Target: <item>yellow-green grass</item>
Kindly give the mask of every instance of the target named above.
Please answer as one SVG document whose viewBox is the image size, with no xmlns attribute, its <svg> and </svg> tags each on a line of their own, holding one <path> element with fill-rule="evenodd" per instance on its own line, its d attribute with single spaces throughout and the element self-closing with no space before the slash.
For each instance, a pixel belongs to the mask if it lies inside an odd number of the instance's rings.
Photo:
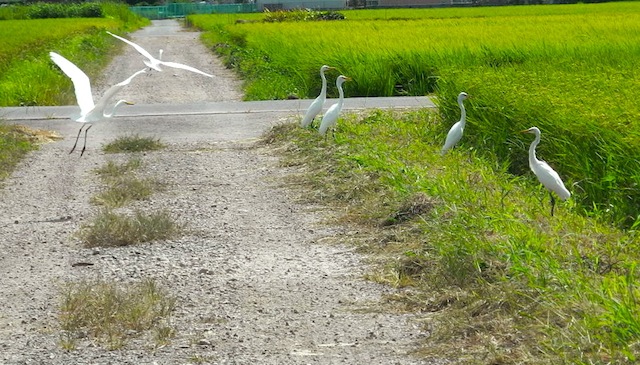
<svg viewBox="0 0 640 365">
<path fill-rule="evenodd" d="M 208 31 L 202 38 L 225 56 L 228 65 L 234 66 L 247 81 L 246 94 L 249 99 L 283 98 L 288 96 L 315 97 L 320 87 L 318 72 L 320 65 L 327 64 L 340 69 L 328 75 L 332 82 L 340 72 L 355 79 L 344 87 L 346 96 L 437 95 L 444 123 L 435 127 L 443 134 L 460 116 L 455 102 L 457 93 L 465 90 L 472 96 L 467 108 L 469 123 L 460 148 L 472 148 L 498 165 L 518 175 L 526 171 L 526 141 L 516 141 L 513 136 L 518 130 L 537 125 L 544 133 L 538 156 L 549 161 L 560 173 L 584 211 L 629 228 L 637 220 L 640 203 L 640 141 L 637 124 L 640 119 L 640 107 L 633 93 L 640 88 L 637 66 L 640 62 L 640 2 L 460 9 L 385 10 L 344 12 L 349 20 L 326 22 L 290 22 L 286 23 L 234 22 L 232 18 L 209 15 L 190 16 L 191 23 Z M 329 95 L 336 97 L 336 87 L 329 86 Z M 388 20 L 377 20 L 382 12 Z"/>
<path fill-rule="evenodd" d="M 0 181 L 9 176 L 15 167 L 25 154 L 37 148 L 35 141 L 31 140 L 28 134 L 18 127 L 14 125 L 7 125 L 0 120 Z"/>
<path fill-rule="evenodd" d="M 59 320 L 62 331 L 60 338 L 60 346 L 66 350 L 76 350 L 78 339 L 86 338 L 111 350 L 121 349 L 131 338 L 142 337 L 147 331 L 153 331 L 152 347 L 160 347 L 166 345 L 175 334 L 175 330 L 166 324 L 176 305 L 176 299 L 153 280 L 148 279 L 138 283 L 126 285 L 118 285 L 102 281 L 84 281 L 68 283 L 61 289 L 61 298 Z"/>
<path fill-rule="evenodd" d="M 120 4 L 105 3 L 101 4 L 107 18 L 8 20 L 0 21 L 0 36 L 3 40 L 0 44 L 0 106 L 39 105 L 58 105 L 75 103 L 71 81 L 50 61 L 49 52 L 54 51 L 61 54 L 73 62 L 92 78 L 104 67 L 121 44 L 107 34 L 105 30 L 117 32 L 124 29 L 129 30 L 138 28 L 148 22 L 136 16 Z"/>
<path fill-rule="evenodd" d="M 637 265 L 639 256 L 637 231 L 622 231 L 580 214 L 574 202 L 559 203 L 554 217 L 550 216 L 548 195 L 530 172 L 521 177 L 515 177 L 472 150 L 458 147 L 443 157 L 439 153 L 445 135 L 437 126 L 442 122 L 436 113 L 425 110 L 405 113 L 379 112 L 341 118 L 334 138 L 324 139 L 314 130 L 300 128 L 295 122 L 277 127 L 264 139 L 278 147 L 287 165 L 303 166 L 294 186 L 299 186 L 304 199 L 328 205 L 342 213 L 341 222 L 357 226 L 349 230 L 360 233 L 338 239 L 355 241 L 361 249 L 375 257 L 378 269 L 368 275 L 372 279 L 407 289 L 388 299 L 399 308 L 431 312 L 426 323 L 433 332 L 421 352 L 427 357 L 451 359 L 460 364 L 561 364 L 631 364 L 640 356 L 640 306 L 636 299 L 640 295 Z M 514 138 L 527 145 L 530 135 L 519 135 Z"/>
</svg>

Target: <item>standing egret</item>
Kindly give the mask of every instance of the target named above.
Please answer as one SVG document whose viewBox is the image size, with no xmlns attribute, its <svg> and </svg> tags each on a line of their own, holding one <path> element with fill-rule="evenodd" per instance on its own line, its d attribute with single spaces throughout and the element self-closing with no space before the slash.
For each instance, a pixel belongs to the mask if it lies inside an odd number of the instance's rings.
<svg viewBox="0 0 640 365">
<path fill-rule="evenodd" d="M 323 116 L 319 129 L 319 132 L 321 135 L 325 135 L 328 129 L 335 127 L 337 120 L 342 108 L 344 99 L 344 93 L 342 88 L 342 84 L 346 81 L 350 81 L 352 79 L 344 75 L 340 75 L 336 80 L 336 85 L 338 89 L 339 93 L 339 99 L 338 103 L 332 105 Z"/>
<path fill-rule="evenodd" d="M 536 156 L 536 148 L 540 141 L 541 137 L 541 132 L 537 127 L 533 127 L 526 130 L 521 131 L 521 133 L 526 133 L 535 134 L 535 139 L 531 144 L 529 150 L 529 166 L 538 179 L 549 192 L 551 199 L 551 217 L 554 213 L 555 199 L 552 193 L 553 191 L 563 200 L 567 200 L 571 195 L 569 191 L 567 190 L 557 172 L 552 169 L 545 161 L 538 160 Z"/>
<path fill-rule="evenodd" d="M 329 70 L 336 69 L 327 65 L 323 65 L 320 69 L 320 74 L 322 81 L 322 86 L 321 91 L 319 95 L 312 103 L 307 110 L 301 122 L 301 126 L 304 128 L 308 127 L 312 123 L 314 119 L 321 111 L 326 100 L 327 84 L 326 78 L 324 73 Z"/>
<path fill-rule="evenodd" d="M 71 79 L 74 86 L 77 102 L 80 108 L 80 112 L 72 114 L 70 118 L 77 122 L 83 123 L 79 131 L 73 147 L 69 153 L 72 153 L 76 148 L 80 134 L 87 123 L 91 123 L 99 121 L 103 119 L 112 117 L 117 107 L 124 103 L 129 104 L 133 104 L 124 100 L 120 100 L 114 104 L 109 113 L 105 111 L 110 101 L 116 93 L 131 82 L 133 78 L 146 71 L 142 70 L 135 73 L 124 81 L 110 87 L 104 94 L 100 100 L 95 104 L 92 95 L 90 81 L 87 75 L 74 64 L 62 56 L 54 52 L 50 52 L 50 57 L 55 64 Z M 80 155 L 82 156 L 86 148 L 87 131 L 93 126 L 91 125 L 85 129 L 85 136 L 84 145 Z"/>
<path fill-rule="evenodd" d="M 208 77 L 213 77 L 213 75 L 204 72 L 190 66 L 174 62 L 169 62 L 163 61 L 154 57 L 148 52 L 143 48 L 137 44 L 124 38 L 107 31 L 107 33 L 116 38 L 132 46 L 142 55 L 148 59 L 143 61 L 147 66 L 158 71 L 162 71 L 160 65 L 181 69 L 187 70 L 192 72 L 201 74 Z M 160 50 L 159 57 L 162 57 L 162 50 Z"/>
<path fill-rule="evenodd" d="M 464 129 L 466 121 L 466 111 L 464 106 L 463 101 L 468 98 L 468 94 L 465 92 L 461 92 L 458 96 L 457 101 L 461 111 L 461 116 L 460 120 L 453 125 L 449 131 L 447 135 L 445 143 L 441 151 L 441 155 L 443 155 L 449 150 L 455 146 L 460 140 L 463 134 Z"/>
</svg>

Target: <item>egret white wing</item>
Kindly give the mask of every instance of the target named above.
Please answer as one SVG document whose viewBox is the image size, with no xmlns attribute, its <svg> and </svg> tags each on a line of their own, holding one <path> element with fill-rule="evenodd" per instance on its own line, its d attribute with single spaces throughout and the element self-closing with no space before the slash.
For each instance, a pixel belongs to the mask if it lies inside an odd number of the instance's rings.
<svg viewBox="0 0 640 365">
<path fill-rule="evenodd" d="M 170 62 L 160 61 L 160 64 L 170 67 L 187 70 L 192 72 L 201 74 L 205 76 L 213 78 L 214 76 L 212 75 L 199 70 L 193 67 L 179 63 L 174 62 Z"/>
<path fill-rule="evenodd" d="M 74 64 L 62 56 L 54 52 L 50 52 L 50 57 L 55 64 L 72 80 L 74 86 L 77 102 L 81 110 L 81 114 L 84 115 L 91 111 L 95 107 L 92 95 L 89 77 L 80 69 Z"/>
<path fill-rule="evenodd" d="M 143 48 L 137 44 L 124 38 L 107 31 L 107 33 L 120 40 L 132 46 L 142 55 L 152 61 L 156 59 L 148 52 Z"/>
</svg>

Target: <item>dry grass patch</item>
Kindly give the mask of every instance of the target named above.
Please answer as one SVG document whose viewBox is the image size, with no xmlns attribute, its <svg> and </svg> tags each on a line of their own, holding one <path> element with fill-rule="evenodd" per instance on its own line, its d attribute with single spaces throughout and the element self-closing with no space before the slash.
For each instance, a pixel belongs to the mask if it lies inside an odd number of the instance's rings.
<svg viewBox="0 0 640 365">
<path fill-rule="evenodd" d="M 163 289 L 154 280 L 146 280 L 140 283 L 124 286 L 120 286 L 102 281 L 84 281 L 66 284 L 61 291 L 62 300 L 60 307 L 59 321 L 62 329 L 61 340 L 61 346 L 68 350 L 74 349 L 79 338 L 87 338 L 100 344 L 111 350 L 123 347 L 130 338 L 142 336 L 147 331 L 154 331 L 153 340 L 156 347 L 166 344 L 175 333 L 173 329 L 165 324 L 176 305 L 176 299 Z"/>
<path fill-rule="evenodd" d="M 169 239 L 176 236 L 181 231 L 181 226 L 175 222 L 168 212 L 164 211 L 155 212 L 147 214 L 138 210 L 131 216 L 115 213 L 106 209 L 96 216 L 91 223 L 82 227 L 79 234 L 84 243 L 88 247 L 107 247 L 126 246 L 146 242 Z"/>
</svg>

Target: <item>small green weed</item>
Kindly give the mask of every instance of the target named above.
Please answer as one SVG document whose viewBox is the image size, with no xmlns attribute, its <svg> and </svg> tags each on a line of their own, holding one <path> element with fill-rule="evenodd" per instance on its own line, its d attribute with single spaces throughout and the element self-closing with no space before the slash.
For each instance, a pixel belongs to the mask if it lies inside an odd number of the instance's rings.
<svg viewBox="0 0 640 365">
<path fill-rule="evenodd" d="M 113 161 L 108 161 L 107 164 L 102 167 L 95 169 L 94 172 L 104 180 L 107 180 L 121 177 L 127 173 L 131 172 L 136 170 L 142 166 L 142 160 L 138 158 L 133 158 L 126 161 L 125 163 L 119 164 Z"/>
<path fill-rule="evenodd" d="M 158 139 L 147 137 L 141 137 L 137 135 L 133 135 L 129 136 L 122 136 L 117 138 L 113 141 L 103 146 L 103 151 L 107 153 L 123 153 L 138 152 L 158 150 L 164 148 L 164 144 Z"/>
<path fill-rule="evenodd" d="M 97 205 L 102 205 L 109 208 L 115 208 L 120 207 L 133 200 L 147 200 L 152 194 L 156 185 L 154 181 L 149 179 L 139 179 L 134 176 L 127 175 L 116 179 L 110 179 L 105 190 L 101 192 L 96 196 L 92 197 L 91 202 Z"/>
<path fill-rule="evenodd" d="M 18 126 L 4 124 L 0 119 L 0 180 L 2 180 L 8 176 L 23 157 L 30 151 L 34 150 L 38 147 L 33 140 Z"/>
</svg>

